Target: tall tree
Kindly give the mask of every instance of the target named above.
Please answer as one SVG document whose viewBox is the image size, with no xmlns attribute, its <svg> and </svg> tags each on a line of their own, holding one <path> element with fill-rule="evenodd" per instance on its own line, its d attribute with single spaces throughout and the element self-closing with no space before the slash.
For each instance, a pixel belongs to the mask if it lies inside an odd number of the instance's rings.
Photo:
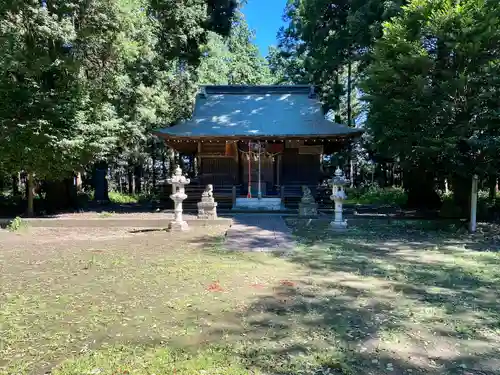
<svg viewBox="0 0 500 375">
<path fill-rule="evenodd" d="M 230 71 L 229 84 L 260 84 L 269 83 L 270 79 L 270 71 L 266 60 L 261 56 L 257 46 L 254 42 L 255 36 L 255 32 L 249 28 L 245 18 L 241 11 L 237 11 L 234 16 L 231 33 L 227 43 L 228 49 L 231 54 L 229 64 Z"/>
<path fill-rule="evenodd" d="M 199 83 L 204 85 L 215 84 L 228 84 L 230 73 L 230 67 L 229 63 L 231 58 L 231 54 L 227 46 L 227 38 L 215 33 L 209 33 L 208 42 L 202 48 L 202 56 L 201 63 L 198 70 L 199 74 Z"/>
<path fill-rule="evenodd" d="M 381 36 L 382 22 L 397 14 L 404 0 L 296 0 L 288 0 L 284 12 L 283 20 L 289 24 L 278 32 L 278 47 L 270 50 L 268 58 L 272 72 L 277 78 L 277 83 L 313 83 L 320 89 L 326 112 L 331 109 L 339 113 L 342 100 L 349 107 L 356 89 L 354 78 L 367 66 L 374 41 Z M 344 120 L 337 116 L 336 121 L 353 124 L 352 111 L 348 108 Z M 347 79 L 343 82 L 343 73 L 347 73 Z M 351 99 L 340 99 L 346 95 Z"/>
<path fill-rule="evenodd" d="M 159 42 L 158 46 L 165 59 L 170 60 L 179 58 L 189 66 L 198 66 L 201 58 L 201 46 L 207 42 L 209 30 L 224 35 L 228 35 L 231 28 L 231 19 L 238 4 L 236 0 L 194 0 L 180 4 L 178 0 L 150 0 L 150 13 L 159 23 Z"/>
<path fill-rule="evenodd" d="M 250 29 L 241 10 L 236 10 L 232 19 L 232 25 L 229 36 L 225 37 L 214 33 L 209 33 L 208 43 L 202 47 L 202 57 L 200 66 L 198 71 L 201 84 L 266 84 L 271 82 L 271 74 L 267 62 L 261 55 L 255 43 L 255 32 Z"/>
<path fill-rule="evenodd" d="M 467 198 L 472 174 L 484 175 L 499 170 L 500 118 L 498 114 L 498 97 L 500 89 L 500 4 L 485 0 L 447 1 L 413 0 L 404 10 L 402 15 L 385 24 L 383 37 L 376 45 L 373 63 L 367 71 L 367 77 L 363 87 L 370 107 L 367 122 L 375 149 L 383 155 L 400 158 L 406 169 L 417 173 L 418 181 L 410 186 L 420 204 L 427 203 L 421 193 L 434 187 L 434 176 L 447 175 L 454 180 L 454 193 L 460 207 L 467 207 Z"/>
<path fill-rule="evenodd" d="M 195 73 L 200 57 L 200 49 L 210 30 L 228 34 L 235 0 L 197 0 L 180 6 L 177 1 L 161 0 L 31 0 L 25 1 L 7 0 L 0 3 L 0 98 L 2 105 L 0 112 L 0 155 L 4 169 L 10 172 L 25 170 L 28 174 L 30 184 L 36 178 L 62 179 L 95 159 L 106 159 L 120 151 L 131 154 L 140 154 L 150 128 L 162 123 L 169 123 L 186 115 L 189 111 L 197 78 Z M 28 186 L 29 213 L 33 214 L 32 186 Z"/>
<path fill-rule="evenodd" d="M 91 3 L 80 1 L 22 1 L 6 0 L 0 7 L 0 98 L 3 104 L 0 113 L 0 135 L 3 158 L 9 169 L 13 171 L 25 170 L 28 174 L 29 186 L 35 173 L 39 178 L 68 173 L 88 158 L 109 148 L 119 133 L 119 122 L 115 121 L 114 110 L 101 101 L 110 89 L 108 83 L 115 64 L 115 52 L 114 43 L 119 31 L 118 9 L 115 1 L 95 1 Z M 29 199 L 29 213 L 33 215 L 33 201 Z M 28 187 L 28 197 L 32 198 L 32 185 Z"/>
<path fill-rule="evenodd" d="M 306 84 L 311 83 L 311 77 L 310 73 L 306 68 L 305 62 L 307 55 L 306 45 L 301 39 L 300 29 L 301 21 L 299 10 L 300 0 L 288 0 L 283 13 L 283 21 L 287 23 L 287 27 L 281 27 L 277 35 L 278 43 L 278 47 L 271 46 L 267 57 L 275 83 L 280 84 Z"/>
</svg>

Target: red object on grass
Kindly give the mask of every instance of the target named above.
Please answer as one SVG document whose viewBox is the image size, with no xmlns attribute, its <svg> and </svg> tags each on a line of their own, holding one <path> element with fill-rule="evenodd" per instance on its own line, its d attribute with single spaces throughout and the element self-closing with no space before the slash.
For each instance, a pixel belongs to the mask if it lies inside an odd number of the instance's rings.
<svg viewBox="0 0 500 375">
<path fill-rule="evenodd" d="M 253 283 L 255 284 L 251 284 L 251 287 L 260 289 L 265 287 L 265 285 L 258 283 Z"/>
<path fill-rule="evenodd" d="M 281 285 L 288 286 L 295 286 L 295 283 L 291 281 L 287 280 L 281 280 L 280 283 Z"/>
<path fill-rule="evenodd" d="M 208 291 L 218 292 L 222 292 L 224 290 L 220 285 L 218 281 L 211 283 L 207 288 Z"/>
</svg>

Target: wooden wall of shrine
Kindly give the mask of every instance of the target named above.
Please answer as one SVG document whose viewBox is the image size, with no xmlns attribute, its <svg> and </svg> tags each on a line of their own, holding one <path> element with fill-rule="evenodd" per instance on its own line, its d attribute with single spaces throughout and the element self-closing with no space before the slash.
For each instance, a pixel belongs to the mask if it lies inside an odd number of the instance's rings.
<svg viewBox="0 0 500 375">
<path fill-rule="evenodd" d="M 285 149 L 281 157 L 281 173 L 280 180 L 282 185 L 294 184 L 316 185 L 320 179 L 321 171 L 321 154 L 315 153 L 306 153 L 313 151 L 309 150 L 305 151 L 298 148 L 285 148 Z"/>
<path fill-rule="evenodd" d="M 240 176 L 237 149 L 235 151 L 235 145 L 224 142 L 205 142 L 199 144 L 198 148 L 199 176 L 200 185 L 212 184 L 216 186 L 237 185 L 239 184 Z"/>
<path fill-rule="evenodd" d="M 308 145 L 301 141 L 285 141 L 267 144 L 266 153 L 261 155 L 261 180 L 263 184 L 263 194 L 274 194 L 279 185 L 291 184 L 295 185 L 299 184 L 316 185 L 320 177 L 320 160 L 323 147 L 318 145 Z M 197 154 L 199 169 L 199 184 L 212 184 L 216 186 L 223 186 L 242 185 L 245 192 L 248 185 L 249 174 L 248 151 L 248 142 L 205 142 L 199 144 Z M 257 192 L 258 170 L 258 160 L 255 154 L 250 155 L 250 176 L 252 183 L 252 191 Z"/>
<path fill-rule="evenodd" d="M 261 180 L 265 182 L 263 194 L 275 194 L 281 185 L 316 185 L 321 177 L 321 155 L 334 147 L 340 146 L 325 142 L 325 146 L 318 142 L 303 140 L 285 140 L 283 141 L 270 141 L 266 143 L 266 153 L 261 156 Z M 199 142 L 192 140 L 168 143 L 183 154 L 196 156 L 197 177 L 192 181 L 201 185 L 212 184 L 216 186 L 227 186 L 240 185 L 245 195 L 248 184 L 248 141 L 207 141 Z M 258 171 L 258 162 L 253 154 L 250 166 L 251 170 L 252 188 L 253 193 L 257 191 Z"/>
</svg>

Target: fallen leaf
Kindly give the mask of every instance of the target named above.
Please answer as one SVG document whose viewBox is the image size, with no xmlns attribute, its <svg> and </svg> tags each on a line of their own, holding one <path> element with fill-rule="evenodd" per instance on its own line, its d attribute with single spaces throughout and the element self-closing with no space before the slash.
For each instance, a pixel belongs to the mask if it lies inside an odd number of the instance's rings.
<svg viewBox="0 0 500 375">
<path fill-rule="evenodd" d="M 280 280 L 280 284 L 286 286 L 293 286 L 291 287 L 295 286 L 295 283 L 291 281 L 287 280 Z"/>
<path fill-rule="evenodd" d="M 264 284 L 254 283 L 255 284 L 251 284 L 251 287 L 255 288 L 260 289 L 264 288 L 265 286 Z"/>
<path fill-rule="evenodd" d="M 217 292 L 222 292 L 224 290 L 220 285 L 218 281 L 211 283 L 207 288 L 208 291 Z"/>
</svg>

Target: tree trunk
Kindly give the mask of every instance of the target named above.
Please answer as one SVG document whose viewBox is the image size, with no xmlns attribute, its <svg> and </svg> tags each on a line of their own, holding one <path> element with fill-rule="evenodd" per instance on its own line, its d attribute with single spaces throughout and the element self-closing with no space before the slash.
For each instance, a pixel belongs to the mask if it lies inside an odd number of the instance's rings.
<svg viewBox="0 0 500 375">
<path fill-rule="evenodd" d="M 168 178 L 167 177 L 167 173 L 166 156 L 166 150 L 164 146 L 162 149 L 162 179 Z"/>
<path fill-rule="evenodd" d="M 354 161 L 351 156 L 350 161 L 350 187 L 353 188 L 354 186 Z"/>
<path fill-rule="evenodd" d="M 152 147 L 152 155 L 151 153 L 152 159 L 152 168 L 151 172 L 152 176 L 152 189 L 150 189 L 154 192 L 156 189 L 156 144 L 155 140 L 153 140 Z"/>
<path fill-rule="evenodd" d="M 20 174 L 19 172 L 12 175 L 12 187 L 13 195 L 15 196 L 20 194 Z"/>
<path fill-rule="evenodd" d="M 492 201 L 496 199 L 497 181 L 496 175 L 492 177 L 490 177 L 488 182 L 489 192 L 489 197 L 490 201 Z"/>
<path fill-rule="evenodd" d="M 75 181 L 75 186 L 77 193 L 80 193 L 82 190 L 82 177 L 81 172 L 77 172 L 76 174 Z"/>
<path fill-rule="evenodd" d="M 347 86 L 347 124 L 349 127 L 352 126 L 352 110 L 351 106 L 352 84 L 352 65 L 351 60 L 350 51 L 349 49 L 348 63 L 348 67 Z"/>
<path fill-rule="evenodd" d="M 94 168 L 93 179 L 93 186 L 95 191 L 94 198 L 95 201 L 109 201 L 108 189 L 107 170 L 107 163 L 103 161 L 96 164 Z"/>
<path fill-rule="evenodd" d="M 134 171 L 134 167 L 130 161 L 128 164 L 128 192 L 130 195 L 134 195 L 135 193 L 135 184 Z"/>
<path fill-rule="evenodd" d="M 383 165 L 382 169 L 383 175 L 383 182 L 384 180 L 382 187 L 386 187 L 388 184 L 388 171 L 387 162 L 384 162 Z"/>
<path fill-rule="evenodd" d="M 137 166 L 134 169 L 135 189 L 135 191 L 137 194 L 141 194 L 142 190 L 142 181 L 143 169 L 142 164 Z"/>
<path fill-rule="evenodd" d="M 34 193 L 33 188 L 34 190 L 33 174 L 28 172 L 27 177 L 26 187 L 27 193 L 27 216 L 29 217 L 33 217 L 34 215 Z"/>
</svg>

